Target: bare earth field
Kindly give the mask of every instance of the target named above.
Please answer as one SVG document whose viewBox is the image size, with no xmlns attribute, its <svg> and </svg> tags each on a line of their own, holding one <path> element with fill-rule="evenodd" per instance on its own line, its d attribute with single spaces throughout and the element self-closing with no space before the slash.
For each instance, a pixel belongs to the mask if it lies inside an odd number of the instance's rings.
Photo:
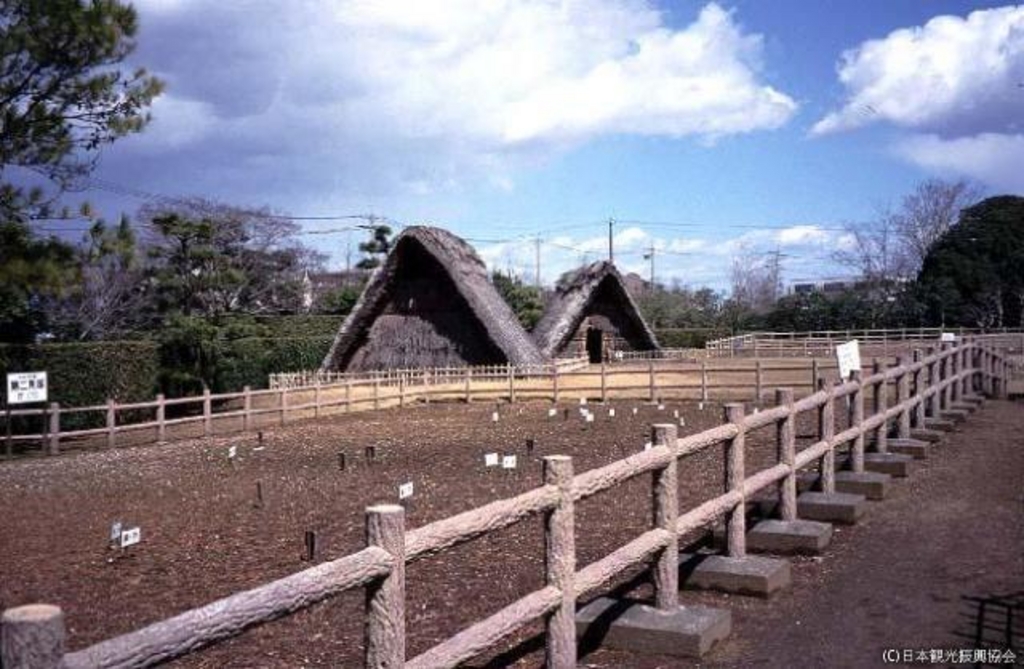
<svg viewBox="0 0 1024 669">
<path fill-rule="evenodd" d="M 662 412 L 650 404 L 622 401 L 592 406 L 598 421 L 586 426 L 573 402 L 551 420 L 547 401 L 500 407 L 500 422 L 491 422 L 492 404 L 442 404 L 338 416 L 266 431 L 262 449 L 252 434 L 11 462 L 0 465 L 0 608 L 41 601 L 64 607 L 72 650 L 305 568 L 303 533 L 316 531 L 318 563 L 362 548 L 365 506 L 397 499 L 397 485 L 413 480 L 416 491 L 408 510 L 408 527 L 416 527 L 540 485 L 541 456 L 571 454 L 577 473 L 641 450 L 653 422 L 671 422 L 677 409 L 687 420 L 682 435 L 719 424 L 721 407 L 668 402 Z M 960 596 L 1005 594 L 1022 584 L 1021 475 L 1024 471 L 1024 414 L 1016 404 L 992 403 L 968 423 L 970 434 L 954 435 L 910 480 L 899 482 L 891 500 L 872 506 L 869 517 L 858 526 L 840 531 L 825 558 L 795 561 L 794 588 L 769 603 L 743 598 L 684 593 L 683 602 L 708 602 L 734 610 L 734 636 L 706 659 L 714 666 L 875 666 L 882 647 L 970 647 L 951 635 L 966 604 Z M 410 657 L 542 585 L 544 555 L 539 517 L 410 566 L 407 577 Z M 363 594 L 357 590 L 186 658 L 179 666 L 214 667 L 361 666 Z M 633 538 L 651 523 L 649 477 L 645 476 L 579 504 L 576 524 L 580 568 Z M 714 448 L 680 463 L 680 508 L 685 510 L 717 494 L 723 486 L 722 448 Z M 480 665 L 534 667 L 541 663 L 536 624 L 482 659 Z M 594 667 L 691 667 L 674 658 L 638 658 L 598 649 L 580 661 Z M 774 463 L 774 434 L 766 430 L 748 437 L 748 475 Z M 106 547 L 111 522 L 142 526 L 143 542 L 124 554 Z M 518 454 L 519 468 L 511 472 L 483 466 L 485 452 Z M 815 430 L 808 417 L 797 433 L 809 435 Z M 365 446 L 376 446 L 377 461 L 367 461 Z M 261 483 L 265 503 L 257 505 L 256 484 Z M 338 469 L 338 452 L 346 453 L 346 470 Z M 227 459 L 229 446 L 238 446 L 234 464 Z M 526 453 L 527 438 L 537 441 L 533 454 Z M 641 583 L 631 594 L 641 597 L 648 591 Z"/>
</svg>

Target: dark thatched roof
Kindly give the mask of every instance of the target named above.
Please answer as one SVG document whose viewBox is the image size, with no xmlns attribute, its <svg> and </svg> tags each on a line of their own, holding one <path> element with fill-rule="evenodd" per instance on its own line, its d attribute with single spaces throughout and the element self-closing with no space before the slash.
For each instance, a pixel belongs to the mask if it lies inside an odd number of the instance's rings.
<svg viewBox="0 0 1024 669">
<path fill-rule="evenodd" d="M 599 288 L 609 282 L 608 286 L 619 301 L 623 316 L 632 323 L 641 341 L 632 343 L 637 349 L 650 350 L 659 348 L 655 335 L 643 318 L 637 305 L 625 287 L 622 276 L 610 261 L 598 261 L 580 268 L 560 281 L 555 294 L 533 332 L 534 339 L 544 355 L 553 357 L 562 349 L 577 330 L 585 317 Z"/>
<path fill-rule="evenodd" d="M 322 365 L 323 370 L 344 369 L 364 339 L 365 335 L 388 302 L 399 267 L 402 250 L 413 244 L 437 261 L 451 280 L 458 294 L 466 303 L 493 346 L 505 356 L 505 361 L 515 365 L 540 364 L 546 361 L 511 309 L 489 281 L 486 267 L 470 245 L 460 238 L 442 229 L 423 226 L 414 226 L 405 229 L 395 240 L 391 251 L 386 260 L 372 274 L 361 296 L 341 327 Z"/>
</svg>

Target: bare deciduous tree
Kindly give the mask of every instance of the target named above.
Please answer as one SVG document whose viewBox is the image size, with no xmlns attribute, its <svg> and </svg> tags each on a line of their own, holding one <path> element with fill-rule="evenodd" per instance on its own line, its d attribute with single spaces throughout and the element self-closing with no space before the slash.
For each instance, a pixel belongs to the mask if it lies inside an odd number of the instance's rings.
<svg viewBox="0 0 1024 669">
<path fill-rule="evenodd" d="M 889 207 L 882 210 L 876 220 L 868 223 L 846 225 L 845 246 L 832 255 L 836 261 L 858 271 L 864 279 L 873 285 L 891 285 L 915 277 L 928 251 L 940 237 L 956 224 L 961 210 L 975 203 L 983 193 L 978 185 L 966 180 L 947 181 L 936 179 L 929 179 L 918 184 L 914 191 L 903 198 L 898 208 Z"/>
</svg>

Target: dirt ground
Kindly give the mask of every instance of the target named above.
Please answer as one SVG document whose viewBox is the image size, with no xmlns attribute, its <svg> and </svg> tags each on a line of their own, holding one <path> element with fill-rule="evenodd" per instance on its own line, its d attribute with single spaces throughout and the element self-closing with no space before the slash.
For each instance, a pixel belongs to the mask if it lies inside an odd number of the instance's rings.
<svg viewBox="0 0 1024 669">
<path fill-rule="evenodd" d="M 397 485 L 412 480 L 416 490 L 408 509 L 408 527 L 415 527 L 540 485 L 542 455 L 572 454 L 577 473 L 641 450 L 652 423 L 672 421 L 676 410 L 685 418 L 684 435 L 720 423 L 720 406 L 667 403 L 664 409 L 634 401 L 591 407 L 599 418 L 589 426 L 581 420 L 576 403 L 549 419 L 547 402 L 499 406 L 500 420 L 492 423 L 493 404 L 424 406 L 342 416 L 265 431 L 262 446 L 252 434 L 5 463 L 0 468 L 0 555 L 0 609 L 31 602 L 59 603 L 67 615 L 70 649 L 74 650 L 309 566 L 303 559 L 305 531 L 316 531 L 318 563 L 362 548 L 365 506 L 397 499 Z M 960 616 L 961 595 L 1005 594 L 1020 585 L 1022 434 L 1024 414 L 1018 405 L 993 404 L 971 422 L 971 438 L 955 437 L 859 526 L 842 530 L 824 558 L 796 561 L 794 588 L 771 602 L 685 593 L 683 602 L 711 602 L 734 610 L 734 636 L 707 659 L 712 666 L 874 666 L 882 646 L 916 647 L 938 643 L 948 626 L 935 610 Z M 407 577 L 410 658 L 543 584 L 543 544 L 539 517 L 409 566 Z M 178 661 L 177 667 L 361 667 L 363 594 L 356 590 Z M 650 526 L 650 476 L 644 476 L 580 503 L 576 523 L 579 567 L 603 556 Z M 717 494 L 723 486 L 721 448 L 714 448 L 680 463 L 680 508 L 684 510 Z M 478 661 L 477 665 L 534 667 L 540 663 L 537 623 Z M 673 658 L 638 658 L 598 649 L 580 661 L 595 667 L 690 667 Z M 773 435 L 766 429 L 748 438 L 748 475 L 775 462 Z M 117 520 L 142 527 L 142 543 L 123 554 L 106 547 L 111 523 Z M 513 472 L 484 467 L 484 453 L 517 454 L 520 466 Z M 808 436 L 815 430 L 809 416 L 797 431 Z M 377 460 L 368 462 L 365 447 L 376 446 Z M 338 452 L 346 454 L 346 469 L 339 469 Z M 525 440 L 534 439 L 537 447 L 528 454 Z"/>
</svg>

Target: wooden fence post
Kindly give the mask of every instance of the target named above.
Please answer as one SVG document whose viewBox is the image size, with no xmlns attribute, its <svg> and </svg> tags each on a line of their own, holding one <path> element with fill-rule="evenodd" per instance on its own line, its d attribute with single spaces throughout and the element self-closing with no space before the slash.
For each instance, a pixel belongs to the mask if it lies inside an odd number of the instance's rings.
<svg viewBox="0 0 1024 669">
<path fill-rule="evenodd" d="M 937 390 L 939 362 L 934 358 L 928 365 L 928 390 Z M 928 399 L 926 417 L 938 417 L 940 412 L 940 397 L 938 392 L 933 392 Z M 927 354 L 930 358 L 936 354 L 936 347 L 929 347 Z"/>
<path fill-rule="evenodd" d="M 708 377 L 707 364 L 706 360 L 701 360 L 701 402 L 708 402 Z"/>
<path fill-rule="evenodd" d="M 864 454 L 865 436 L 861 428 L 864 420 L 864 390 L 862 382 L 862 371 L 856 368 L 851 374 L 851 380 L 858 384 L 851 398 L 851 406 L 850 427 L 856 427 L 858 431 L 851 448 L 851 465 L 852 471 L 859 474 L 864 472 Z"/>
<path fill-rule="evenodd" d="M 406 396 L 406 377 L 404 372 L 399 373 L 399 407 L 401 408 L 405 406 Z"/>
<path fill-rule="evenodd" d="M 166 407 L 164 394 L 161 393 L 156 395 L 156 404 L 157 439 L 158 443 L 164 443 L 166 440 Z"/>
<path fill-rule="evenodd" d="M 654 402 L 656 398 L 656 389 L 654 365 L 653 359 L 648 360 L 649 384 L 649 401 Z"/>
<path fill-rule="evenodd" d="M 940 371 L 940 382 L 942 383 L 941 394 L 940 409 L 944 410 L 950 408 L 951 398 L 951 387 L 946 381 L 950 376 L 951 366 L 949 352 L 951 344 L 948 342 L 942 343 L 941 352 L 942 357 Z"/>
<path fill-rule="evenodd" d="M 251 387 L 247 385 L 243 387 L 243 431 L 247 432 L 251 431 L 253 423 L 252 408 L 252 402 Z"/>
<path fill-rule="evenodd" d="M 811 393 L 815 392 L 819 387 L 819 366 L 817 358 L 812 359 L 811 372 Z"/>
<path fill-rule="evenodd" d="M 210 389 L 204 385 L 202 405 L 203 409 L 203 424 L 204 436 L 212 436 L 212 407 Z"/>
<path fill-rule="evenodd" d="M 61 428 L 60 413 L 60 403 L 53 402 L 49 404 L 48 419 L 48 455 L 58 455 L 60 451 L 60 432 Z"/>
<path fill-rule="evenodd" d="M 347 413 L 352 411 L 352 381 L 350 377 L 346 377 L 344 380 L 344 386 L 345 390 L 344 395 L 344 412 Z"/>
<path fill-rule="evenodd" d="M 471 401 L 471 369 L 468 365 L 465 369 L 465 403 L 469 404 Z"/>
<path fill-rule="evenodd" d="M 514 368 L 512 364 L 508 362 L 507 371 L 508 378 L 509 400 L 510 403 L 515 403 L 516 399 L 515 378 Z"/>
<path fill-rule="evenodd" d="M 314 418 L 318 418 L 320 417 L 322 401 L 321 390 L 321 379 L 317 377 L 314 388 Z"/>
<path fill-rule="evenodd" d="M 726 442 L 726 486 L 729 490 L 742 492 L 745 475 L 745 448 L 744 407 L 743 403 L 730 403 L 725 405 L 725 420 L 737 426 L 737 435 Z M 742 497 L 737 506 L 730 511 L 727 517 L 727 553 L 729 557 L 740 558 L 746 556 L 745 532 L 746 500 Z"/>
<path fill-rule="evenodd" d="M 280 424 L 283 425 L 287 424 L 289 402 L 288 387 L 284 387 L 280 392 L 279 402 L 280 414 Z"/>
<path fill-rule="evenodd" d="M 787 521 L 796 520 L 797 516 L 797 482 L 795 466 L 795 414 L 793 409 L 794 397 L 794 392 L 792 388 L 777 388 L 776 393 L 776 406 L 788 406 L 787 415 L 776 424 L 777 459 L 790 467 L 790 472 L 780 481 L 779 490 L 780 518 Z"/>
<path fill-rule="evenodd" d="M 906 369 L 909 362 L 906 355 L 899 355 L 896 362 L 901 370 L 897 377 L 897 403 L 901 407 L 897 424 L 897 437 L 900 439 L 908 439 L 910 436 L 911 418 L 911 408 L 905 405 L 910 396 L 909 389 L 910 377 Z"/>
<path fill-rule="evenodd" d="M 835 392 L 833 384 L 823 377 L 819 381 L 819 388 L 827 393 L 826 401 L 818 408 L 819 418 L 819 441 L 824 441 L 828 443 L 828 448 L 820 459 L 819 468 L 821 491 L 826 494 L 835 494 L 835 454 L 833 441 L 835 426 L 835 415 L 834 411 L 835 399 Z"/>
<path fill-rule="evenodd" d="M 116 441 L 116 403 L 114 399 L 108 399 L 106 412 L 107 446 L 109 448 L 114 448 Z"/>
<path fill-rule="evenodd" d="M 552 374 L 552 382 L 553 402 L 557 404 L 559 400 L 559 369 L 557 363 L 555 363 L 551 366 L 553 367 Z"/>
<path fill-rule="evenodd" d="M 760 404 L 762 400 L 763 384 L 763 378 L 762 363 L 759 359 L 755 361 L 755 404 Z"/>
<path fill-rule="evenodd" d="M 366 589 L 366 615 L 365 666 L 370 669 L 397 669 L 405 665 L 405 525 L 404 508 L 398 505 L 380 505 L 367 508 L 366 513 L 367 545 L 381 548 L 389 553 L 394 561 L 390 572 L 387 576 L 368 585 Z"/>
<path fill-rule="evenodd" d="M 960 382 L 957 378 L 961 370 L 960 361 L 960 343 L 957 342 L 951 345 L 950 360 L 950 374 L 951 382 L 949 386 L 949 396 L 950 408 L 954 402 L 959 401 L 960 391 Z"/>
<path fill-rule="evenodd" d="M 62 610 L 56 606 L 41 604 L 32 604 L 4 610 L 0 623 L 0 664 L 6 669 L 58 669 L 63 666 L 65 635 L 65 624 Z"/>
<path fill-rule="evenodd" d="M 606 375 L 606 364 L 604 360 L 602 360 L 600 369 L 601 373 L 600 380 L 601 378 L 601 399 L 602 403 L 607 402 Z"/>
<path fill-rule="evenodd" d="M 923 381 L 925 367 L 921 366 L 913 372 L 913 396 L 917 401 L 913 409 L 913 426 L 920 428 L 924 428 L 925 410 L 925 402 L 923 394 L 925 389 Z M 918 348 L 914 348 L 912 360 L 915 365 L 920 365 L 923 359 L 923 351 Z"/>
<path fill-rule="evenodd" d="M 545 555 L 546 583 L 559 589 L 561 593 L 560 605 L 546 619 L 546 639 L 545 650 L 546 666 L 552 669 L 576 669 L 577 654 L 575 619 L 575 596 L 574 577 L 576 569 L 572 458 L 565 456 L 549 456 L 544 458 L 544 484 L 557 487 L 559 495 L 557 507 L 545 514 Z"/>
<path fill-rule="evenodd" d="M 882 379 L 874 384 L 873 411 L 873 415 L 878 415 L 887 411 L 888 401 L 888 384 L 886 380 Z M 888 421 L 883 421 L 877 429 L 875 439 L 875 451 L 879 453 L 886 453 L 888 450 Z M 872 371 L 873 375 L 877 375 L 886 371 L 879 359 L 875 358 L 873 362 Z"/>
<path fill-rule="evenodd" d="M 379 374 L 375 374 L 373 380 L 373 406 L 374 410 L 378 410 L 380 407 L 380 378 Z"/>
<path fill-rule="evenodd" d="M 671 537 L 667 546 L 657 554 L 653 574 L 653 583 L 657 608 L 662 611 L 674 611 L 678 606 L 678 596 L 679 548 L 676 527 L 678 515 L 678 489 L 677 458 L 673 455 L 667 466 L 655 472 L 653 479 L 653 513 L 655 526 L 670 533 Z M 656 424 L 652 426 L 651 441 L 656 446 L 667 446 L 674 454 L 678 438 L 678 427 L 674 424 Z"/>
</svg>

